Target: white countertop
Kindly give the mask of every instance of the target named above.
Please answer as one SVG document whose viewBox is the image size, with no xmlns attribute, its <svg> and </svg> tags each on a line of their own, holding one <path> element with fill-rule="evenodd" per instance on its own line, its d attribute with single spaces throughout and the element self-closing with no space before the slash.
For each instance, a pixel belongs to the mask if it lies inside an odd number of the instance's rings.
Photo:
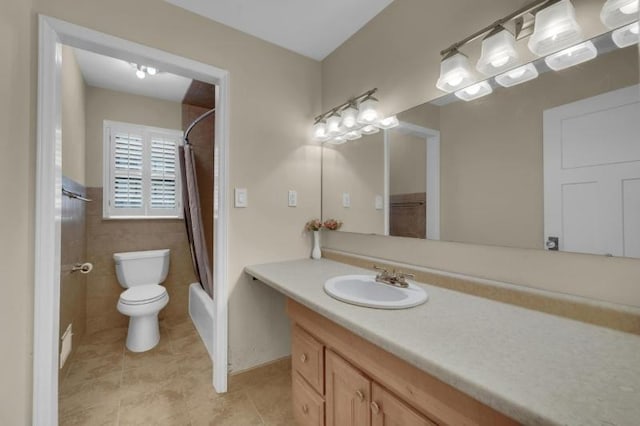
<svg viewBox="0 0 640 426">
<path fill-rule="evenodd" d="M 355 306 L 335 300 L 324 292 L 323 285 L 328 278 L 349 274 L 374 273 L 364 269 L 328 260 L 303 260 L 247 266 L 245 272 L 284 294 L 422 370 L 516 420 L 528 425 L 640 425 L 640 336 L 612 330 L 425 284 L 421 284 L 430 295 L 426 304 L 406 310 L 380 310 Z"/>
</svg>

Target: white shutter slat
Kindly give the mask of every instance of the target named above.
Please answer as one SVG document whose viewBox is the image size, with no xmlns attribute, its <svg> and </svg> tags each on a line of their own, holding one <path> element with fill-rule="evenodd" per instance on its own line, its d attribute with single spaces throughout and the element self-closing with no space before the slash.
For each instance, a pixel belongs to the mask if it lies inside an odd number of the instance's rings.
<svg viewBox="0 0 640 426">
<path fill-rule="evenodd" d="M 144 206 L 143 180 L 142 176 L 143 164 L 143 140 L 142 136 L 128 133 L 116 133 L 113 139 L 113 149 L 114 153 L 113 157 L 114 173 L 112 184 L 113 203 L 112 207 L 115 209 L 142 209 Z"/>
<path fill-rule="evenodd" d="M 177 207 L 176 164 L 177 160 L 176 156 L 177 142 L 174 140 L 168 140 L 160 138 L 151 138 L 151 174 L 150 197 L 150 209 L 174 209 Z"/>
</svg>

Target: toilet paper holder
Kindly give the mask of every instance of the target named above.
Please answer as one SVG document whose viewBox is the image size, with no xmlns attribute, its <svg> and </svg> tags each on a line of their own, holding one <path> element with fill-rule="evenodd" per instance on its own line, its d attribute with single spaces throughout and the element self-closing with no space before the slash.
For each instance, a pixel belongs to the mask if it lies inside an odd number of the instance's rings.
<svg viewBox="0 0 640 426">
<path fill-rule="evenodd" d="M 73 266 L 71 270 L 72 274 L 74 272 L 79 272 L 83 274 L 88 274 L 93 269 L 93 265 L 91 263 L 87 262 L 85 263 L 78 263 Z"/>
</svg>

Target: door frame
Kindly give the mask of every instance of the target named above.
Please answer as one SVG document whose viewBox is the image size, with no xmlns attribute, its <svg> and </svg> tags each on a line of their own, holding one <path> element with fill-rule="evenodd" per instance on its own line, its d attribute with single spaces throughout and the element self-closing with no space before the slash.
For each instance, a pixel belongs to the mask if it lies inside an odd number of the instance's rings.
<svg viewBox="0 0 640 426">
<path fill-rule="evenodd" d="M 385 227 L 385 231 L 384 235 L 389 235 L 390 231 L 389 227 L 390 215 L 390 152 L 389 145 L 391 141 L 390 131 L 394 130 L 419 137 L 424 139 L 426 144 L 426 171 L 427 233 L 426 238 L 429 240 L 440 240 L 440 131 L 428 128 L 411 123 L 400 121 L 399 125 L 394 128 L 384 130 L 384 183 L 385 205 L 384 215 Z"/>
<path fill-rule="evenodd" d="M 39 426 L 56 425 L 58 420 L 58 376 L 61 225 L 61 79 L 62 64 L 61 43 L 138 63 L 147 63 L 167 71 L 214 84 L 216 89 L 215 140 L 216 158 L 219 174 L 217 183 L 218 204 L 215 224 L 214 285 L 213 363 L 221 368 L 213 368 L 212 385 L 219 394 L 227 391 L 228 315 L 227 249 L 229 212 L 228 197 L 229 167 L 229 105 L 230 89 L 229 72 L 223 69 L 43 15 L 39 15 L 37 126 L 37 169 L 36 173 L 34 327 L 32 424 Z"/>
</svg>

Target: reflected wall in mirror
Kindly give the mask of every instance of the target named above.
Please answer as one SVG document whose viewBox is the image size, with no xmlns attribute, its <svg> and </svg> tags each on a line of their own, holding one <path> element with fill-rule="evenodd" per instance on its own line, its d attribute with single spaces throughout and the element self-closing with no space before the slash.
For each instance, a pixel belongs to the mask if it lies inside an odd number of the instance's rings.
<svg viewBox="0 0 640 426">
<path fill-rule="evenodd" d="M 451 94 L 400 113 L 398 127 L 339 145 L 324 144 L 323 153 L 323 219 L 335 218 L 344 222 L 341 231 L 525 248 L 548 249 L 640 258 L 640 94 L 637 44 L 617 49 L 609 32 L 592 40 L 599 53 L 595 59 L 559 72 L 551 71 L 541 57 L 532 63 L 540 74 L 538 78 L 510 88 L 501 88 L 490 78 L 493 94 L 468 102 L 463 101 Z"/>
</svg>

